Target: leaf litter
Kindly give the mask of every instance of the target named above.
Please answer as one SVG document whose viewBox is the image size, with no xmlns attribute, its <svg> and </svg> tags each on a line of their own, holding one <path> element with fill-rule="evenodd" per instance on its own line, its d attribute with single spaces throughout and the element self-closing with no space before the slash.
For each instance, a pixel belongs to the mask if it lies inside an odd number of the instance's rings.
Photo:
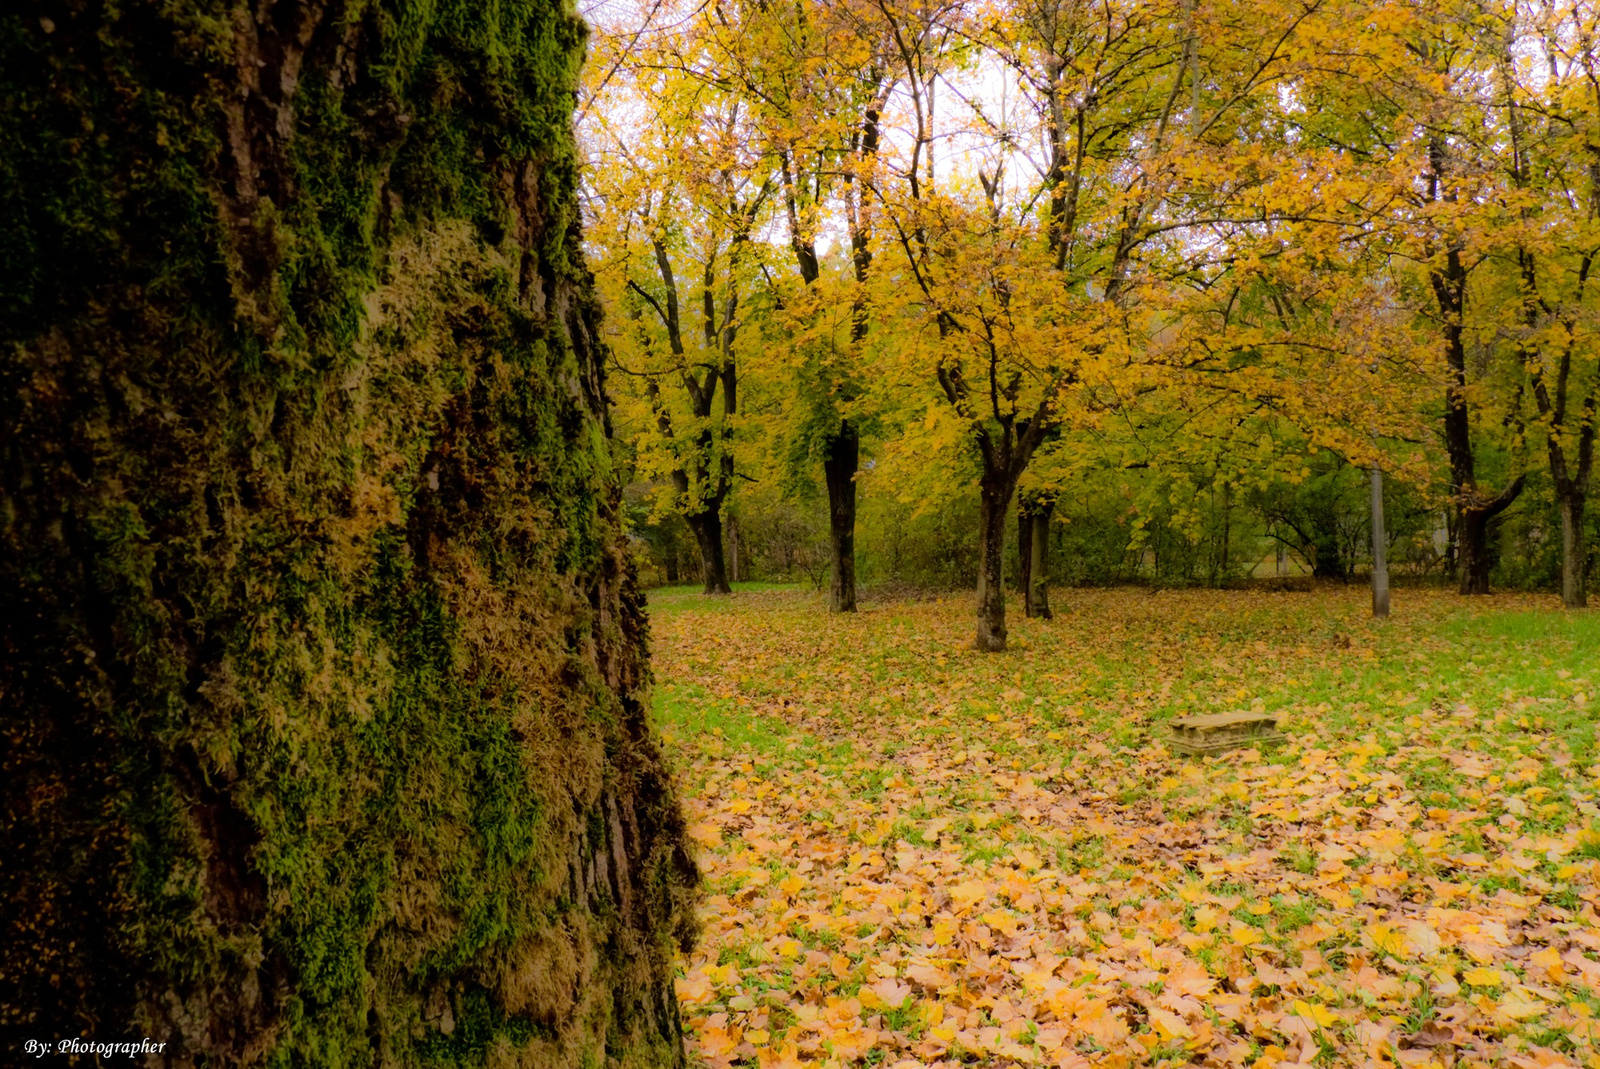
<svg viewBox="0 0 1600 1069">
<path fill-rule="evenodd" d="M 702 937 L 676 981 L 694 1056 L 705 1066 L 933 1066 L 1332 1065 L 1600 1065 L 1594 1045 L 1600 989 L 1600 857 L 1592 693 L 1600 663 L 1600 619 L 1547 611 L 1543 598 L 1475 599 L 1412 591 L 1386 626 L 1363 618 L 1360 590 L 1263 597 L 1239 592 L 1073 591 L 1072 612 L 1053 621 L 1013 620 L 1011 651 L 997 656 L 968 649 L 969 598 L 880 603 L 852 617 L 830 616 L 812 594 L 777 588 L 713 600 L 675 590 L 652 594 L 658 718 L 681 781 L 705 884 Z M 1161 741 L 1171 716 L 1240 708 L 1278 712 L 1287 743 L 1200 760 L 1177 757 Z"/>
</svg>

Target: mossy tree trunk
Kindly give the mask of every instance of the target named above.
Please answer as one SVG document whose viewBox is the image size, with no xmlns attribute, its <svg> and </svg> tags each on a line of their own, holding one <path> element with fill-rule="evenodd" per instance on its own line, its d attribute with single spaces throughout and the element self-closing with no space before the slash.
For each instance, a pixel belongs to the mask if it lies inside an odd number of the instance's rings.
<svg viewBox="0 0 1600 1069">
<path fill-rule="evenodd" d="M 1 1020 L 9 1034 L 164 1039 L 170 1064 L 649 1066 L 683 1064 L 681 1033 L 670 981 L 673 948 L 692 937 L 683 822 L 645 717 L 645 619 L 620 536 L 593 297 L 579 254 L 570 116 L 583 27 L 553 0 L 131 4 L 13 5 L 0 18 L 0 779 Z"/>
</svg>

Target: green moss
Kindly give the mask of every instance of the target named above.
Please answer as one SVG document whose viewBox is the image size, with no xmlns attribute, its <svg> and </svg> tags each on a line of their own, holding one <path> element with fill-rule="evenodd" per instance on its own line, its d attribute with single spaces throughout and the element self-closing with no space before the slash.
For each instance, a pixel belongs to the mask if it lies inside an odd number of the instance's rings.
<svg viewBox="0 0 1600 1069">
<path fill-rule="evenodd" d="M 0 1018 L 8 1026 L 154 1035 L 197 1061 L 319 1066 L 401 1064 L 660 1065 L 682 1059 L 669 975 L 672 945 L 690 937 L 683 827 L 645 715 L 644 617 L 621 548 L 618 494 L 603 426 L 597 315 L 576 242 L 575 155 L 568 125 L 583 28 L 567 8 L 543 1 L 281 5 L 262 23 L 243 4 L 190 3 L 73 9 L 49 20 L 0 13 L 0 710 L 6 731 L 1 891 L 14 908 L 0 951 Z"/>
</svg>

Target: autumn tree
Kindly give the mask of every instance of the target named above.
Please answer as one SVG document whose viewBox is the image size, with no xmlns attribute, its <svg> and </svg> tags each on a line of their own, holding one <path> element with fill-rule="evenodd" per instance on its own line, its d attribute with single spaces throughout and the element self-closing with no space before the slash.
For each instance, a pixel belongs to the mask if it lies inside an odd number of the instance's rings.
<svg viewBox="0 0 1600 1069">
<path fill-rule="evenodd" d="M 1565 607 L 1585 606 L 1587 559 L 1585 512 L 1593 462 L 1600 377 L 1597 365 L 1593 284 L 1590 279 L 1600 248 L 1600 56 L 1596 53 L 1597 13 L 1589 4 L 1515 4 L 1506 13 L 1493 90 L 1498 95 L 1506 138 L 1498 148 L 1507 182 L 1505 232 L 1515 276 L 1514 317 L 1505 325 L 1527 376 L 1547 449 L 1549 470 L 1562 518 L 1561 595 Z"/>
<path fill-rule="evenodd" d="M 869 326 L 864 287 L 873 257 L 873 206 L 871 197 L 884 99 L 889 90 L 884 39 L 873 24 L 871 3 L 805 3 L 716 7 L 695 12 L 675 32 L 695 35 L 707 60 L 693 69 L 711 91 L 730 94 L 748 110 L 751 144 L 774 183 L 775 219 L 784 231 L 788 256 L 768 255 L 765 276 L 774 313 L 765 323 L 774 344 L 786 352 L 773 355 L 774 370 L 783 377 L 786 411 L 774 443 L 790 465 L 783 481 L 793 485 L 810 484 L 812 467 L 820 464 L 828 506 L 832 611 L 854 611 L 856 604 L 855 540 L 857 475 L 863 432 L 871 417 L 862 412 L 862 343 Z M 838 230 L 847 251 L 839 264 L 831 265 L 824 250 L 830 229 Z M 838 333 L 835 311 L 849 308 L 848 330 Z"/>
<path fill-rule="evenodd" d="M 1201 10 L 1189 3 L 1081 3 L 1064 0 L 1021 0 L 978 18 L 956 8 L 879 4 L 896 45 L 900 137 L 883 181 L 908 292 L 917 296 L 923 331 L 907 352 L 920 353 L 978 456 L 980 498 L 979 647 L 1004 649 L 1004 600 L 1000 582 L 1001 542 L 1013 493 L 1041 444 L 1074 419 L 1127 406 L 1163 379 L 1148 342 L 1175 315 L 1170 294 L 1216 250 L 1207 227 L 1258 225 L 1278 213 L 1306 212 L 1308 198 L 1279 195 L 1262 204 L 1262 158 L 1253 135 L 1264 108 L 1274 105 L 1317 5 L 1254 5 L 1247 11 Z M 963 169 L 954 156 L 938 171 L 934 155 L 947 143 L 961 143 L 984 163 Z M 1012 91 L 995 103 L 968 83 L 1001 78 Z M 958 117 L 941 121 L 935 103 L 943 98 Z"/>
<path fill-rule="evenodd" d="M 1357 23 L 1347 40 L 1349 61 L 1323 83 L 1327 117 L 1312 129 L 1313 135 L 1361 157 L 1371 168 L 1411 175 L 1411 183 L 1391 204 L 1398 281 L 1409 273 L 1428 296 L 1414 307 L 1442 353 L 1446 375 L 1439 428 L 1448 463 L 1455 567 L 1463 595 L 1489 592 L 1491 523 L 1516 501 L 1527 483 L 1524 449 L 1526 379 L 1517 360 L 1507 361 L 1496 321 L 1497 249 L 1503 251 L 1506 194 L 1513 181 L 1500 156 L 1499 139 L 1506 133 L 1504 95 L 1495 91 L 1495 72 L 1503 41 L 1494 6 L 1472 0 L 1442 0 L 1413 8 L 1380 23 Z M 1510 458 L 1509 469 L 1495 478 L 1483 470 L 1487 442 Z"/>
<path fill-rule="evenodd" d="M 632 40 L 639 53 L 612 58 L 611 67 L 601 66 L 613 94 L 629 86 L 636 111 L 590 113 L 587 134 L 597 161 L 591 172 L 598 274 L 618 311 L 612 324 L 612 350 L 640 473 L 664 479 L 661 507 L 680 513 L 696 536 L 706 594 L 730 593 L 724 547 L 724 514 L 736 481 L 735 436 L 739 413 L 739 337 L 755 260 L 751 240 L 773 186 L 761 148 L 752 144 L 748 108 L 741 99 L 708 86 L 694 74 L 702 41 L 691 33 Z"/>
</svg>

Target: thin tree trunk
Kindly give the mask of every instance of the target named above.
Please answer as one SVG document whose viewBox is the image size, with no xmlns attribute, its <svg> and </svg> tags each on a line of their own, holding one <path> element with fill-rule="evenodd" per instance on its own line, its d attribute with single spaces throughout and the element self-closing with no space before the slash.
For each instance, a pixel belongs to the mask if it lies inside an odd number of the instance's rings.
<svg viewBox="0 0 1600 1069">
<path fill-rule="evenodd" d="M 1230 563 L 1231 517 L 1231 484 L 1223 483 L 1223 520 L 1221 544 L 1221 565 L 1220 572 L 1221 578 L 1225 581 L 1228 574 Z"/>
<path fill-rule="evenodd" d="M 1020 495 L 1017 522 L 1018 565 L 1017 590 L 1022 594 L 1025 616 L 1030 618 L 1034 615 L 1031 591 L 1033 556 L 1032 546 L 1034 531 L 1031 512 L 1028 507 L 1027 495 Z"/>
<path fill-rule="evenodd" d="M 1565 608 L 1586 607 L 1587 548 L 1584 539 L 1584 515 L 1593 455 L 1595 398 L 1592 394 L 1584 402 L 1584 424 L 1579 438 L 1575 465 L 1569 467 L 1569 458 L 1553 428 L 1548 442 L 1550 470 L 1562 516 L 1562 600 Z M 1542 383 L 1536 384 L 1536 392 L 1542 411 L 1555 415 L 1557 425 L 1565 421 L 1565 374 L 1558 377 L 1557 404 L 1551 405 Z"/>
<path fill-rule="evenodd" d="M 723 548 L 722 523 L 719 510 L 708 505 L 703 511 L 687 519 L 695 535 L 700 553 L 705 594 L 728 594 L 732 592 L 728 582 Z"/>
<path fill-rule="evenodd" d="M 1459 577 L 1458 556 L 1459 510 L 1447 506 L 1443 511 L 1443 518 L 1445 542 L 1444 553 L 1444 563 L 1445 575 L 1453 580 Z"/>
<path fill-rule="evenodd" d="M 1003 575 L 1003 554 L 1006 514 L 1014 485 L 1001 477 L 985 475 L 981 483 L 977 645 L 982 651 L 997 652 L 1006 649 L 1005 598 Z"/>
<path fill-rule="evenodd" d="M 1046 502 L 1032 512 L 1028 524 L 1032 531 L 1030 550 L 1029 581 L 1027 587 L 1027 616 L 1048 620 L 1052 618 L 1048 595 L 1049 569 L 1049 522 L 1054 503 Z"/>
<path fill-rule="evenodd" d="M 1586 606 L 1587 547 L 1585 542 L 1584 519 L 1586 494 L 1574 491 L 1560 499 L 1562 523 L 1562 601 L 1565 608 L 1580 608 Z"/>
<path fill-rule="evenodd" d="M 1375 464 L 1371 470 L 1372 606 L 1372 612 L 1375 617 L 1388 617 L 1390 608 L 1389 581 L 1386 557 L 1386 532 L 1383 505 L 1382 472 Z"/>
<path fill-rule="evenodd" d="M 856 582 L 854 548 L 857 491 L 855 476 L 859 462 L 859 434 L 854 425 L 847 419 L 841 421 L 839 433 L 829 440 L 824 468 L 829 500 L 831 573 L 830 590 L 830 610 L 836 612 L 856 612 Z"/>
<path fill-rule="evenodd" d="M 1276 548 L 1276 575 L 1279 577 L 1285 577 L 1288 573 L 1288 569 L 1287 548 L 1283 543 L 1279 542 Z"/>
<path fill-rule="evenodd" d="M 726 524 L 728 556 L 728 578 L 730 583 L 741 581 L 739 528 L 736 517 L 730 515 Z"/>
</svg>

